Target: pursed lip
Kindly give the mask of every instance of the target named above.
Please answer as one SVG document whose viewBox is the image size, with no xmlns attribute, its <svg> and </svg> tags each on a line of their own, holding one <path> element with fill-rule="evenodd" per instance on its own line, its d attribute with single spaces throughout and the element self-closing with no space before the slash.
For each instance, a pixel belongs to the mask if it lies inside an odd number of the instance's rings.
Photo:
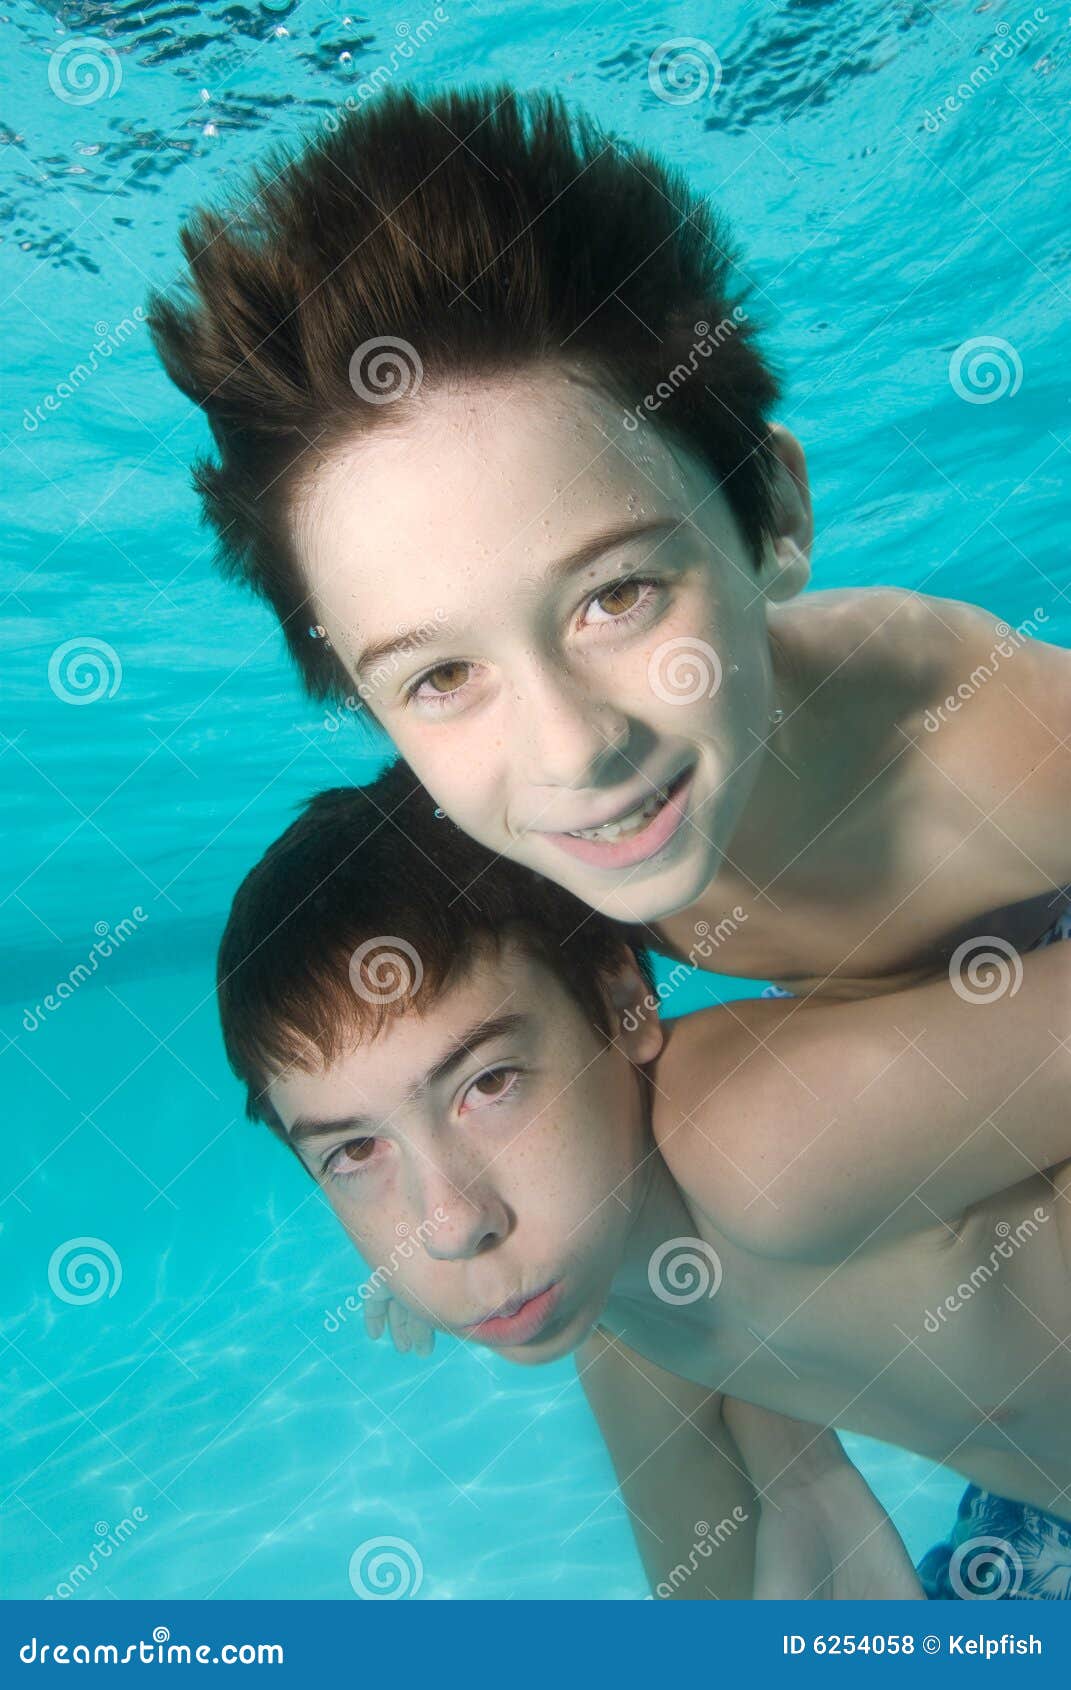
<svg viewBox="0 0 1071 1690">
<path fill-rule="evenodd" d="M 655 795 L 666 792 L 676 784 L 691 766 L 691 759 L 683 762 L 667 777 L 659 781 L 645 780 L 643 785 L 633 797 L 616 805 L 614 809 L 596 818 L 575 819 L 566 826 L 532 828 L 527 831 L 559 835 L 593 830 L 620 822 L 632 814 Z"/>
<path fill-rule="evenodd" d="M 562 1281 L 550 1281 L 534 1292 L 521 1293 L 498 1306 L 491 1312 L 462 1328 L 466 1333 L 484 1343 L 508 1345 L 528 1342 L 545 1326 L 561 1294 Z"/>
<path fill-rule="evenodd" d="M 497 1305 L 485 1314 L 466 1324 L 467 1328 L 475 1327 L 493 1319 L 507 1318 L 518 1312 L 524 1305 L 547 1290 L 555 1281 L 547 1281 L 535 1291 L 523 1291 Z"/>
</svg>

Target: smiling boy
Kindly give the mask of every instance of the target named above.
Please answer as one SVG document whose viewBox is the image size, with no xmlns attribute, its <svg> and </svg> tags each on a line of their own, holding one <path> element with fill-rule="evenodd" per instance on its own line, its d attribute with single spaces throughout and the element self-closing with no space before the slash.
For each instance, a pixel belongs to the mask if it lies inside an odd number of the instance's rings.
<svg viewBox="0 0 1071 1690">
<path fill-rule="evenodd" d="M 190 289 L 152 302 L 151 329 L 168 373 L 207 414 L 218 454 L 195 469 L 224 569 L 271 602 L 309 694 L 369 709 L 448 815 L 482 844 L 555 879 L 594 909 L 648 926 L 660 949 L 691 956 L 697 927 L 742 912 L 717 948 L 717 970 L 841 998 L 885 991 L 943 970 L 962 940 L 981 933 L 1022 951 L 1050 928 L 1071 874 L 1071 657 L 1043 640 L 1007 640 L 1004 625 L 972 606 L 879 587 L 799 595 L 807 581 L 814 526 L 803 446 L 770 416 L 781 386 L 761 351 L 745 270 L 722 222 L 677 171 L 568 112 L 560 100 L 499 88 L 422 96 L 390 88 L 292 159 L 277 151 L 227 208 L 195 215 L 183 233 Z M 1031 619 L 1042 634 L 1061 589 Z"/>
<path fill-rule="evenodd" d="M 650 976 L 621 929 L 459 833 L 400 762 L 368 788 L 322 792 L 247 876 L 236 896 L 219 953 L 219 1003 L 228 1058 L 247 1089 L 247 1113 L 268 1122 L 320 1184 L 347 1233 L 400 1302 L 436 1327 L 530 1365 L 576 1352 L 655 1586 L 678 1564 L 694 1520 L 760 1512 L 769 1537 L 758 1593 L 808 1595 L 860 1556 L 858 1594 L 905 1593 L 903 1563 L 873 1500 L 820 1427 L 844 1426 L 913 1448 L 970 1479 L 964 1514 L 980 1537 L 995 1509 L 1005 1524 L 1008 1595 L 1071 1593 L 1071 1466 L 1064 1428 L 1069 1372 L 1067 1092 L 1071 1075 L 1071 946 L 1054 945 L 1027 960 L 1019 991 L 979 1011 L 943 982 L 900 993 L 895 1001 L 908 1052 L 889 1041 L 878 1003 L 755 1003 L 762 1039 L 736 1071 L 720 1058 L 740 1005 L 708 1011 L 665 1029 L 644 1007 Z M 795 1209 L 782 1225 L 720 1148 L 724 1113 L 743 1123 L 773 1190 L 805 1149 L 826 1158 L 826 1199 L 802 1230 Z M 710 1569 L 715 1594 L 749 1594 L 748 1534 Z M 826 1074 L 809 1063 L 808 1021 L 841 1026 L 844 1061 Z M 930 1588 L 964 1596 L 955 1546 L 931 1559 Z M 865 1145 L 864 1174 L 842 1170 L 847 1133 Z M 993 1107 L 995 1031 L 1005 1049 L 1000 1109 Z M 397 1263 L 399 1229 L 421 1246 Z"/>
</svg>

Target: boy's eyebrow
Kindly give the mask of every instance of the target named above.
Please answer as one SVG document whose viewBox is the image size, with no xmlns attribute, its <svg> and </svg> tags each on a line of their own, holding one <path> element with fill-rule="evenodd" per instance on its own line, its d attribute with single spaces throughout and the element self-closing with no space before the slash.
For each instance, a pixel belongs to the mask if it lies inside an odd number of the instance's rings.
<svg viewBox="0 0 1071 1690">
<path fill-rule="evenodd" d="M 409 1091 L 406 1101 L 411 1101 L 423 1095 L 431 1085 L 444 1079 L 480 1046 L 496 1038 L 522 1031 L 528 1026 L 530 1018 L 519 1012 L 486 1018 L 455 1037 L 441 1057 L 435 1061 Z M 354 1115 L 331 1120 L 297 1117 L 287 1134 L 292 1143 L 335 1134 L 341 1131 L 367 1132 L 376 1124 L 370 1116 Z"/>
<path fill-rule="evenodd" d="M 656 535 L 664 537 L 682 526 L 681 519 L 667 516 L 640 523 L 624 521 L 592 537 L 564 557 L 555 561 L 546 572 L 548 582 L 558 581 L 598 560 L 603 554 L 631 541 Z M 426 640 L 427 620 L 410 630 L 363 648 L 357 659 L 354 670 L 355 676 L 359 679 L 366 670 L 374 668 L 385 660 Z M 440 624 L 439 633 L 446 632 L 445 627 Z"/>
</svg>

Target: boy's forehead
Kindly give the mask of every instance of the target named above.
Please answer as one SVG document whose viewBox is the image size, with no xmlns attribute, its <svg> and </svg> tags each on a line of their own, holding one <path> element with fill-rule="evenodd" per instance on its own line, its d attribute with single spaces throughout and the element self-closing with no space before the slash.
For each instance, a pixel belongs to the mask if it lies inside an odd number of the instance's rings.
<svg viewBox="0 0 1071 1690">
<path fill-rule="evenodd" d="M 403 617 L 413 604 L 426 601 L 429 612 L 441 606 L 444 585 L 465 593 L 489 562 L 515 575 L 525 570 L 535 576 L 569 542 L 596 532 L 603 518 L 640 522 L 654 514 L 687 513 L 696 503 L 695 474 L 661 430 L 647 421 L 633 433 L 621 427 L 621 405 L 588 386 L 561 376 L 445 390 L 414 400 L 400 425 L 337 448 L 309 480 L 294 508 L 295 535 L 313 594 L 335 603 L 345 592 L 362 598 L 360 577 L 372 583 L 386 619 Z"/>
<path fill-rule="evenodd" d="M 268 1089 L 269 1099 L 289 1134 L 296 1121 L 357 1116 L 381 1119 L 445 1054 L 462 1045 L 465 1035 L 485 1026 L 507 1028 L 518 1035 L 535 1028 L 552 1010 L 555 984 L 546 967 L 514 941 L 506 939 L 497 950 L 487 948 L 422 1008 L 418 989 L 407 1007 L 397 1006 L 373 1038 L 356 1039 L 335 1060 L 308 1071 L 294 1067 L 273 1079 Z"/>
</svg>

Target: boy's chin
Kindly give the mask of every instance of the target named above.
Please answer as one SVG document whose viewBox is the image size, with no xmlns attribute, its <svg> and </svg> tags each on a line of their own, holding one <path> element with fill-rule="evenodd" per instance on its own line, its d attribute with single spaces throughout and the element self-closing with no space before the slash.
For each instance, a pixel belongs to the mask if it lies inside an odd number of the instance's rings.
<svg viewBox="0 0 1071 1690">
<path fill-rule="evenodd" d="M 517 1365 L 533 1367 L 561 1360 L 578 1348 L 589 1335 L 597 1323 L 601 1307 L 595 1310 L 587 1309 L 574 1312 L 560 1327 L 523 1345 L 509 1346 L 494 1346 L 494 1351 Z"/>
<path fill-rule="evenodd" d="M 708 846 L 706 841 L 698 840 L 679 861 L 663 865 L 653 863 L 646 874 L 637 870 L 626 871 L 628 878 L 622 883 L 619 899 L 617 887 L 601 878 L 580 890 L 579 895 L 610 918 L 631 924 L 663 921 L 695 904 L 711 883 L 722 863 L 722 854 Z"/>
<path fill-rule="evenodd" d="M 563 1359 L 577 1347 L 578 1338 L 557 1335 L 553 1338 L 514 1347 L 500 1346 L 487 1346 L 495 1354 L 501 1355 L 505 1360 L 523 1367 L 536 1367 Z"/>
</svg>

